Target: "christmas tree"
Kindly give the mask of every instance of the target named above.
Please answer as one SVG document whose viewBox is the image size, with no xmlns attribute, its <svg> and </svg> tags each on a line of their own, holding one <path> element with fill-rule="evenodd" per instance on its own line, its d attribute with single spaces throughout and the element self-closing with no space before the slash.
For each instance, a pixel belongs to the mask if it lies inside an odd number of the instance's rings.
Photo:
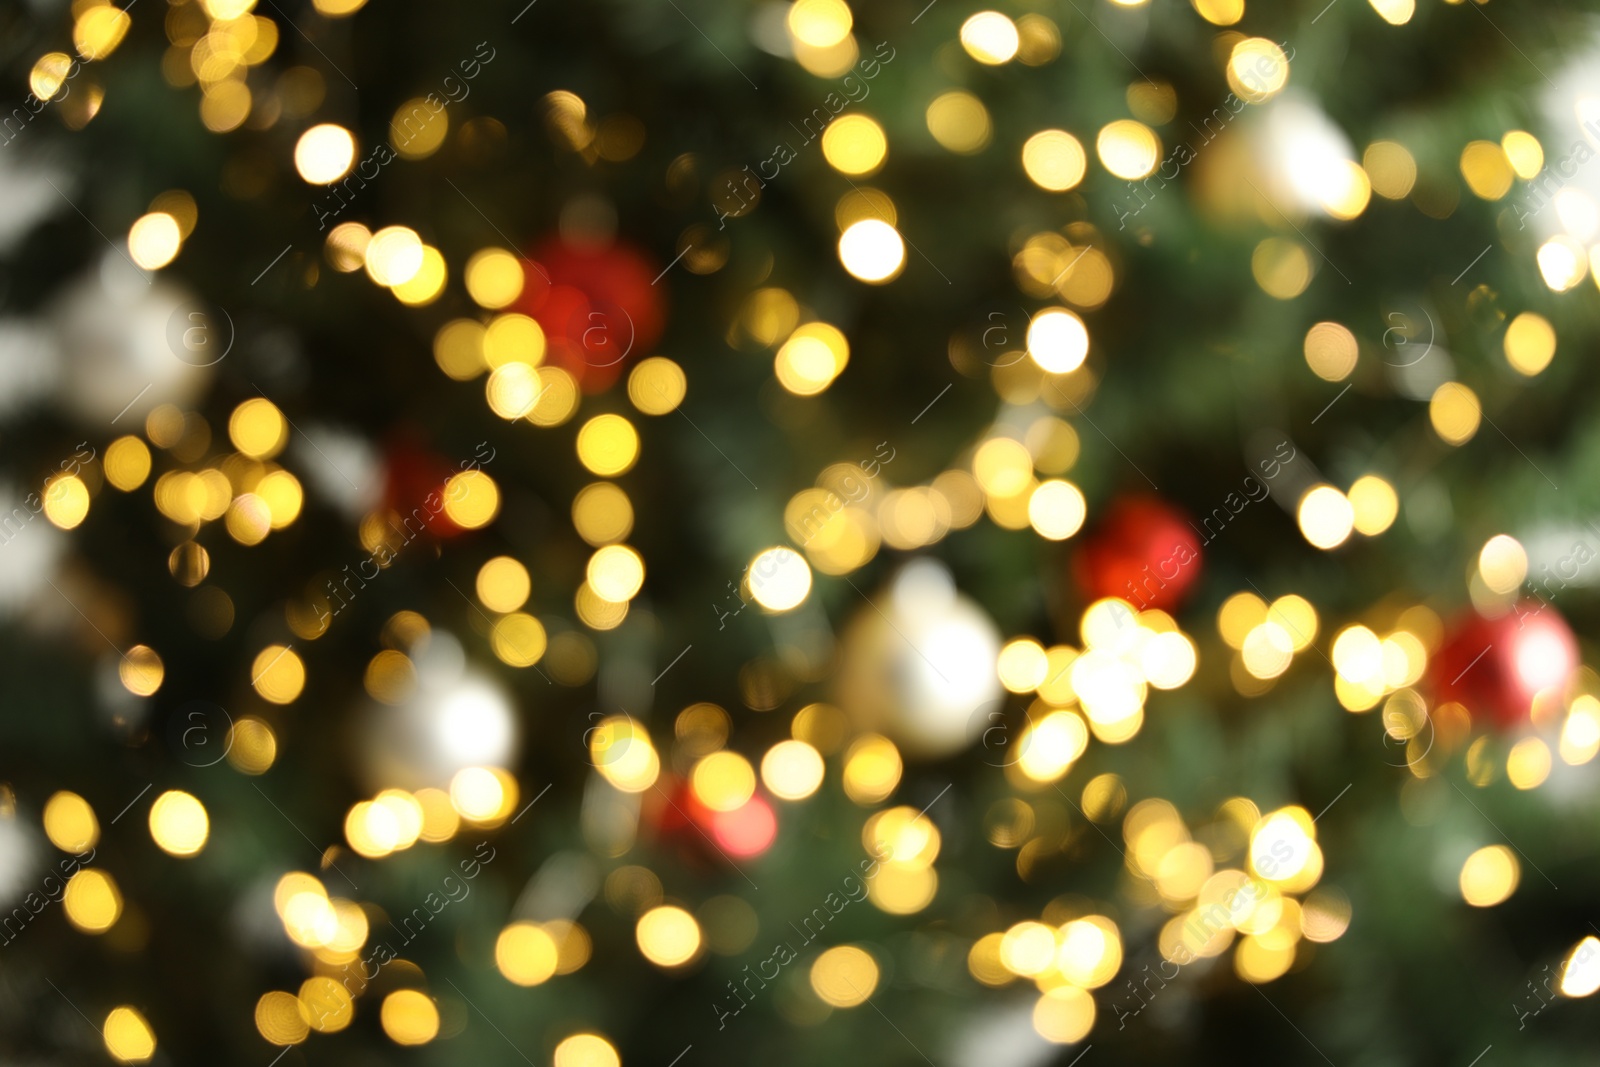
<svg viewBox="0 0 1600 1067">
<path fill-rule="evenodd" d="M 1255 5 L 1239 0 L 1021 0 L 995 9 L 931 2 L 628 0 L 461 5 L 353 0 L 82 0 L 7 11 L 0 224 L 0 651 L 10 685 L 0 728 L 0 1050 L 12 1062 L 553 1063 L 558 1067 L 843 1062 L 1030 1067 L 1051 1063 L 1583 1064 L 1599 976 L 1600 674 L 1584 665 L 1600 542 L 1595 378 L 1580 353 L 1600 340 L 1600 51 L 1580 5 L 1374 0 Z"/>
</svg>

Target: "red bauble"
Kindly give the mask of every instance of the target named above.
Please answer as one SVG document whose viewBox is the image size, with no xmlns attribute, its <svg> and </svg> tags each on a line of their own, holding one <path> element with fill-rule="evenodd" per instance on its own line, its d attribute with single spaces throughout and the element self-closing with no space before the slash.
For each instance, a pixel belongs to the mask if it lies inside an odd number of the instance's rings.
<svg viewBox="0 0 1600 1067">
<path fill-rule="evenodd" d="M 1118 596 L 1140 609 L 1175 609 L 1201 575 L 1201 543 L 1183 511 L 1153 495 L 1137 495 L 1115 500 L 1074 556 L 1074 573 L 1078 584 L 1089 600 Z"/>
<path fill-rule="evenodd" d="M 1429 666 L 1439 701 L 1455 701 L 1465 706 L 1475 719 L 1492 721 L 1503 730 L 1526 725 L 1535 697 L 1546 690 L 1562 690 L 1579 664 L 1577 642 L 1566 620 L 1549 604 L 1531 600 L 1520 603 L 1508 614 L 1492 620 L 1473 614 L 1455 624 Z"/>
<path fill-rule="evenodd" d="M 424 531 L 435 537 L 451 537 L 463 532 L 443 511 L 446 482 L 458 471 L 450 462 L 420 442 L 414 435 L 404 433 L 392 440 L 385 449 L 386 468 L 384 497 L 386 507 L 401 517 L 401 534 L 409 539 Z"/>
<path fill-rule="evenodd" d="M 652 262 L 640 251 L 620 241 L 601 247 L 571 245 L 557 238 L 537 248 L 526 271 L 526 284 L 518 308 L 538 320 L 547 338 L 547 361 L 575 375 L 585 393 L 601 392 L 617 379 L 626 363 L 645 356 L 660 338 L 666 318 L 662 291 L 652 284 L 658 274 Z"/>
<path fill-rule="evenodd" d="M 770 802 L 759 793 L 735 810 L 723 812 L 709 808 L 698 799 L 686 781 L 667 782 L 663 777 L 668 792 L 653 791 L 655 798 L 648 796 L 644 815 L 663 840 L 672 840 L 681 848 L 709 863 L 758 856 L 774 843 L 778 828 L 776 814 Z"/>
</svg>

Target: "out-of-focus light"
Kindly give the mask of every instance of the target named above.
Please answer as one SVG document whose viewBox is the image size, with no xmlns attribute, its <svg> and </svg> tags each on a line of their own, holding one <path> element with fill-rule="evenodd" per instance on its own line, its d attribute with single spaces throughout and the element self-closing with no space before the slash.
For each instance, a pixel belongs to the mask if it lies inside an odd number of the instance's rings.
<svg viewBox="0 0 1600 1067">
<path fill-rule="evenodd" d="M 351 132 L 335 124 L 320 124 L 305 131 L 298 140 L 294 152 L 295 167 L 302 179 L 311 184 L 327 185 L 337 181 L 350 171 L 355 159 L 356 145 Z"/>
<path fill-rule="evenodd" d="M 982 11 L 971 16 L 963 23 L 959 34 L 961 43 L 966 52 L 977 61 L 986 65 L 996 66 L 1009 62 L 1017 53 L 1021 39 L 1016 24 L 1008 17 L 996 11 Z"/>
</svg>

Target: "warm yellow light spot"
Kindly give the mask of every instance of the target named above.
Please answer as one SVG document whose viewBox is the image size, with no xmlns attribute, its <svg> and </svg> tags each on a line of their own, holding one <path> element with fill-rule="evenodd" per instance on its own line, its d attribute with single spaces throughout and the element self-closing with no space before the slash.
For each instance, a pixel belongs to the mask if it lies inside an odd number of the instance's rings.
<svg viewBox="0 0 1600 1067">
<path fill-rule="evenodd" d="M 1231 89 L 1242 99 L 1250 103 L 1262 103 L 1280 92 L 1287 83 L 1290 71 L 1288 58 L 1277 44 L 1266 38 L 1255 37 L 1241 40 L 1233 47 L 1226 69 L 1227 80 Z"/>
<path fill-rule="evenodd" d="M 42 822 L 47 837 L 58 849 L 75 854 L 83 853 L 97 842 L 99 835 L 98 821 L 91 806 L 80 795 L 67 791 L 58 791 L 49 798 L 44 808 Z"/>
<path fill-rule="evenodd" d="M 149 827 L 156 844 L 170 854 L 177 856 L 190 856 L 199 852 L 205 845 L 209 832 L 209 819 L 205 808 L 197 798 L 186 792 L 171 789 L 157 797 L 149 813 Z"/>
<path fill-rule="evenodd" d="M 1385 21 L 1392 25 L 1402 25 L 1410 21 L 1415 11 L 1415 0 L 1368 0 L 1372 7 Z"/>
<path fill-rule="evenodd" d="M 1036 921 L 1024 921 L 1011 926 L 1003 935 L 1000 946 L 1000 960 L 1007 970 L 1027 978 L 1044 974 L 1054 963 L 1058 947 L 1055 931 L 1050 927 Z"/>
<path fill-rule="evenodd" d="M 272 991 L 262 995 L 258 1000 L 255 1008 L 254 1017 L 258 1031 L 265 1040 L 274 1045 L 287 1046 L 300 1043 L 308 1037 L 310 1029 L 304 1006 L 296 995 L 282 991 Z"/>
<path fill-rule="evenodd" d="M 888 797 L 898 785 L 903 771 L 902 759 L 896 746 L 886 738 L 875 734 L 867 734 L 858 738 L 846 751 L 843 778 L 844 789 L 852 801 L 860 805 L 869 806 L 880 802 Z"/>
<path fill-rule="evenodd" d="M 477 529 L 487 525 L 497 516 L 500 503 L 499 489 L 493 479 L 481 470 L 467 470 L 454 475 L 447 481 L 444 491 L 444 513 L 452 522 L 464 529 Z"/>
<path fill-rule="evenodd" d="M 1474 194 L 1483 199 L 1494 201 L 1503 198 L 1510 189 L 1514 174 L 1502 147 L 1497 143 L 1479 140 L 1470 142 L 1463 151 L 1460 158 L 1460 169 L 1463 177 Z"/>
<path fill-rule="evenodd" d="M 1533 312 L 1523 312 L 1515 317 L 1508 326 L 1503 342 L 1503 349 L 1508 362 L 1517 372 L 1526 376 L 1536 375 L 1547 367 L 1555 354 L 1557 342 L 1555 331 L 1547 319 Z"/>
<path fill-rule="evenodd" d="M 520 258 L 507 251 L 497 248 L 485 248 L 474 254 L 467 262 L 464 273 L 465 284 L 471 298 L 481 307 L 496 310 L 511 305 L 521 294 L 526 280 Z"/>
<path fill-rule="evenodd" d="M 441 147 L 449 131 L 449 117 L 442 108 L 436 111 L 423 96 L 405 100 L 397 109 L 390 122 L 389 142 L 396 154 L 405 159 L 412 160 L 427 158 Z"/>
<path fill-rule="evenodd" d="M 1600 988 L 1600 941 L 1592 936 L 1586 936 L 1574 947 L 1564 962 L 1561 974 L 1560 990 L 1563 995 L 1574 998 L 1588 997 Z"/>
<path fill-rule="evenodd" d="M 82 58 L 93 61 L 103 59 L 114 51 L 126 34 L 131 24 L 131 19 L 123 9 L 108 4 L 86 7 L 78 16 L 73 28 L 74 46 Z"/>
<path fill-rule="evenodd" d="M 139 1011 L 129 1006 L 118 1006 L 107 1015 L 102 1030 L 103 1040 L 106 1048 L 113 1058 L 122 1063 L 144 1063 L 152 1059 L 156 1046 L 155 1034 L 149 1023 Z M 121 14 L 118 9 L 108 7 L 104 8 L 91 8 L 90 11 L 114 11 Z"/>
<path fill-rule="evenodd" d="M 1379 535 L 1389 528 L 1398 515 L 1398 497 L 1392 485 L 1379 475 L 1365 475 L 1355 481 L 1347 496 L 1353 512 L 1353 524 L 1356 531 L 1370 537 Z"/>
<path fill-rule="evenodd" d="M 1150 685 L 1158 689 L 1169 690 L 1179 688 L 1192 677 L 1197 666 L 1197 650 L 1192 640 L 1179 632 L 1161 632 L 1146 639 L 1139 652 L 1139 669 Z"/>
<path fill-rule="evenodd" d="M 1011 60 L 1017 53 L 1020 42 L 1019 32 L 1015 23 L 1005 15 L 994 11 L 982 11 L 971 16 L 963 23 L 959 35 L 962 46 L 972 58 L 986 65 L 1001 65 Z"/>
<path fill-rule="evenodd" d="M 869 117 L 859 114 L 847 114 L 837 118 L 826 127 L 821 142 L 824 156 L 828 163 L 842 173 L 853 176 L 871 174 L 883 164 L 887 150 L 887 141 L 882 126 Z"/>
<path fill-rule="evenodd" d="M 325 243 L 325 254 L 333 268 L 342 273 L 349 273 L 361 268 L 365 260 L 365 254 L 372 235 L 366 226 L 357 222 L 348 222 L 336 225 L 328 234 Z"/>
<path fill-rule="evenodd" d="M 512 421 L 526 416 L 538 402 L 542 384 L 538 372 L 528 364 L 520 362 L 509 362 L 493 369 L 485 386 L 486 400 L 491 410 L 501 418 Z"/>
<path fill-rule="evenodd" d="M 671 359 L 657 356 L 640 361 L 629 374 L 627 385 L 629 399 L 638 410 L 647 415 L 661 415 L 671 412 L 681 404 L 686 394 L 687 381 L 683 369 Z"/>
<path fill-rule="evenodd" d="M 676 906 L 665 905 L 653 908 L 640 917 L 636 926 L 636 941 L 643 955 L 652 963 L 667 968 L 680 966 L 694 960 L 700 951 L 702 937 L 698 923 L 690 913 Z"/>
<path fill-rule="evenodd" d="M 846 39 L 853 27 L 853 17 L 849 7 L 841 0 L 796 0 L 787 13 L 787 26 L 790 33 L 798 42 L 816 49 L 826 49 L 838 45 Z"/>
<path fill-rule="evenodd" d="M 1380 140 L 1370 144 L 1363 155 L 1362 165 L 1370 180 L 1372 190 L 1379 195 L 1392 200 L 1399 200 L 1409 196 L 1416 182 L 1417 168 L 1414 158 L 1404 145 L 1394 141 Z"/>
<path fill-rule="evenodd" d="M 1600 701 L 1586 694 L 1574 699 L 1563 724 L 1559 745 L 1559 750 L 1562 760 L 1567 764 L 1575 766 L 1587 763 L 1600 753 Z"/>
<path fill-rule="evenodd" d="M 1521 543 L 1509 535 L 1501 534 L 1489 539 L 1480 551 L 1478 565 L 1480 576 L 1491 591 L 1502 595 L 1513 593 L 1526 580 L 1528 569 L 1528 557 Z"/>
<path fill-rule="evenodd" d="M 59 529 L 70 530 L 81 524 L 89 511 L 90 499 L 87 487 L 81 479 L 75 475 L 62 473 L 50 478 L 43 488 L 44 513 L 49 521 Z"/>
<path fill-rule="evenodd" d="M 1254 829 L 1249 846 L 1249 858 L 1251 869 L 1263 878 L 1275 882 L 1289 882 L 1318 860 L 1318 849 L 1313 837 L 1314 825 L 1309 814 L 1300 808 L 1284 808 L 1266 817 Z"/>
<path fill-rule="evenodd" d="M 397 299 L 409 306 L 425 306 L 433 302 L 442 292 L 447 281 L 448 269 L 442 254 L 436 247 L 424 245 L 421 263 L 417 272 L 404 282 L 394 285 L 392 289 Z"/>
<path fill-rule="evenodd" d="M 147 697 L 158 691 L 164 679 L 164 665 L 160 657 L 153 649 L 141 644 L 131 647 L 119 663 L 119 678 L 126 689 L 136 696 Z"/>
<path fill-rule="evenodd" d="M 1291 665 L 1294 649 L 1293 642 L 1287 630 L 1274 622 L 1268 621 L 1256 626 L 1246 637 L 1241 651 L 1242 661 L 1247 671 L 1256 678 L 1267 679 L 1278 677 Z"/>
<path fill-rule="evenodd" d="M 595 547 L 623 540 L 631 531 L 633 524 L 633 509 L 627 494 L 612 482 L 598 482 L 590 485 L 579 491 L 572 504 L 572 517 L 575 529 L 586 542 Z"/>
<path fill-rule="evenodd" d="M 1072 536 L 1081 528 L 1086 516 L 1086 503 L 1081 491 L 1072 483 L 1062 480 L 1048 480 L 1039 484 L 1028 498 L 1028 519 L 1035 531 L 1048 540 L 1063 540 Z"/>
<path fill-rule="evenodd" d="M 126 492 L 137 488 L 145 482 L 151 470 L 151 456 L 148 448 L 141 439 L 133 435 L 127 435 L 112 442 L 105 451 L 104 464 L 107 481 L 116 489 Z"/>
<path fill-rule="evenodd" d="M 516 784 L 509 774 L 496 768 L 470 767 L 458 771 L 452 778 L 449 791 L 452 805 L 461 817 L 474 822 L 487 824 L 498 820 L 508 813 L 516 798 Z"/>
<path fill-rule="evenodd" d="M 1263 291 L 1276 299 L 1289 300 L 1299 296 L 1309 286 L 1313 273 L 1313 264 L 1304 247 L 1297 242 L 1286 238 L 1272 237 L 1259 242 L 1252 254 L 1251 265 L 1254 278 Z"/>
<path fill-rule="evenodd" d="M 845 945 L 827 949 L 813 962 L 810 973 L 810 984 L 819 998 L 832 1007 L 845 1008 L 857 1006 L 870 998 L 875 990 L 879 979 L 879 970 L 872 956 L 865 951 L 854 946 Z"/>
<path fill-rule="evenodd" d="M 769 612 L 781 612 L 791 610 L 803 602 L 811 589 L 812 581 L 811 571 L 804 558 L 794 550 L 784 545 L 764 550 L 753 559 L 747 571 L 747 583 L 754 600 Z"/>
<path fill-rule="evenodd" d="M 261 397 L 244 400 L 230 415 L 228 430 L 231 441 L 240 452 L 257 459 L 269 458 L 279 453 L 287 442 L 288 424 L 280 410 L 270 401 Z"/>
<path fill-rule="evenodd" d="M 237 721 L 230 729 L 226 740 L 228 761 L 236 769 L 248 775 L 259 775 L 269 770 L 275 761 L 277 750 L 277 739 L 270 725 L 261 719 L 253 716 L 247 716 Z"/>
<path fill-rule="evenodd" d="M 865 219 L 854 223 L 845 230 L 838 241 L 838 253 L 842 264 L 853 277 L 869 283 L 881 283 L 891 280 L 898 275 L 905 262 L 904 240 L 893 226 L 879 219 Z"/>
<path fill-rule="evenodd" d="M 981 444 L 973 457 L 973 474 L 985 493 L 998 497 L 1012 497 L 1026 489 L 1032 480 L 1032 456 L 1022 443 L 1007 437 L 993 437 Z"/>
<path fill-rule="evenodd" d="M 330 18 L 344 17 L 353 14 L 365 5 L 366 0 L 313 0 L 313 5 L 319 13 Z"/>
<path fill-rule="evenodd" d="M 245 493 L 232 500 L 227 508 L 225 524 L 230 535 L 242 544 L 249 545 L 259 544 L 272 529 L 272 518 L 270 510 L 266 503 L 254 493 Z"/>
<path fill-rule="evenodd" d="M 998 677 L 1006 689 L 1015 693 L 1031 692 L 1046 680 L 1048 661 L 1044 648 L 1036 641 L 1030 638 L 1018 638 L 1009 642 L 1001 649 L 997 664 Z"/>
<path fill-rule="evenodd" d="M 1195 9 L 1205 20 L 1215 25 L 1224 26 L 1236 24 L 1243 16 L 1245 8 L 1244 0 L 1191 0 Z"/>
<path fill-rule="evenodd" d="M 601 597 L 585 582 L 579 586 L 574 597 L 574 606 L 580 621 L 590 628 L 601 631 L 613 629 L 620 625 L 628 615 L 629 602 L 612 602 Z"/>
<path fill-rule="evenodd" d="M 697 799 L 706 806 L 716 811 L 733 811 L 743 806 L 754 793 L 756 782 L 755 771 L 744 757 L 731 751 L 723 750 L 706 756 L 696 763 L 691 776 L 691 785 Z"/>
<path fill-rule="evenodd" d="M 1075 370 L 1083 364 L 1088 353 L 1089 338 L 1082 320 L 1074 313 L 1063 308 L 1047 308 L 1035 314 L 1030 321 L 1026 336 L 1027 350 L 1031 358 L 1043 369 L 1051 373 L 1062 374 Z"/>
<path fill-rule="evenodd" d="M 1099 915 L 1068 921 L 1056 934 L 1060 943 L 1055 966 L 1070 983 L 1085 989 L 1099 988 L 1109 982 L 1121 965 L 1123 956 L 1120 934 L 1115 923 L 1105 917 Z M 1199 854 L 1206 873 L 1197 880 L 1202 882 L 1210 872 L 1210 857 L 1203 845 L 1181 844 L 1169 851 L 1163 861 L 1163 869 L 1174 854 L 1181 858 Z M 1164 886 L 1168 879 L 1165 874 L 1159 878 Z M 1198 893 L 1198 883 L 1192 888 Z"/>
<path fill-rule="evenodd" d="M 1536 253 L 1536 259 L 1542 276 L 1548 287 L 1554 292 L 1564 292 L 1573 288 L 1583 280 L 1591 265 L 1591 258 L 1581 244 L 1566 234 L 1559 234 L 1542 245 Z"/>
<path fill-rule="evenodd" d="M 516 922 L 504 928 L 497 939 L 495 947 L 495 964 L 504 977 L 515 984 L 526 987 L 538 985 L 546 981 L 556 973 L 559 955 L 558 947 L 554 939 L 541 924 L 530 922 Z"/>
<path fill-rule="evenodd" d="M 547 338 L 540 324 L 530 317 L 519 313 L 506 313 L 495 316 L 484 331 L 482 339 L 482 352 L 484 363 L 493 370 L 516 364 L 535 367 L 542 363 L 547 349 Z"/>
<path fill-rule="evenodd" d="M 1495 844 L 1475 851 L 1467 858 L 1460 872 L 1459 883 L 1463 899 L 1470 905 L 1477 907 L 1489 907 L 1501 903 L 1510 897 L 1520 881 L 1520 866 L 1511 849 Z"/>
<path fill-rule="evenodd" d="M 621 1067 L 620 1057 L 614 1047 L 604 1038 L 594 1033 L 579 1033 L 567 1037 L 557 1045 L 552 1058 L 552 1067 Z"/>
<path fill-rule="evenodd" d="M 30 72 L 29 85 L 36 98 L 41 101 L 47 101 L 53 98 L 67 79 L 74 61 L 66 53 L 50 52 L 40 57 L 35 63 Z"/>
<path fill-rule="evenodd" d="M 303 505 L 304 493 L 298 480 L 286 470 L 277 470 L 267 474 L 257 484 L 254 494 L 266 507 L 270 515 L 271 529 L 281 529 L 291 525 L 298 516 Z"/>
<path fill-rule="evenodd" d="M 1082 181 L 1086 168 L 1086 155 L 1080 142 L 1071 134 L 1059 129 L 1047 129 L 1032 135 L 1024 144 L 1021 155 L 1023 168 L 1028 178 L 1041 188 L 1053 192 L 1069 191 Z"/>
<path fill-rule="evenodd" d="M 1039 782 L 1054 782 L 1066 773 L 1087 748 L 1089 736 L 1084 720 L 1071 710 L 1053 711 L 1027 728 L 1022 736 L 1019 747 L 1021 755 L 1017 766 L 1027 778 Z"/>
<path fill-rule="evenodd" d="M 1358 163 L 1342 159 L 1335 164 L 1319 194 L 1319 202 L 1328 214 L 1336 219 L 1350 220 L 1360 216 L 1370 202 L 1371 192 L 1370 178 Z"/>
<path fill-rule="evenodd" d="M 776 353 L 774 363 L 775 373 L 781 385 L 790 392 L 802 396 L 810 396 L 824 391 L 848 364 L 849 346 L 843 334 L 837 328 L 822 322 L 811 322 L 796 328 Z"/>
<path fill-rule="evenodd" d="M 1324 485 L 1313 488 L 1302 497 L 1297 514 L 1300 530 L 1308 542 L 1321 549 L 1328 550 L 1343 544 L 1354 527 L 1355 513 L 1350 500 L 1335 487 Z"/>
<path fill-rule="evenodd" d="M 824 764 L 821 754 L 814 747 L 802 740 L 786 740 L 777 743 L 766 752 L 761 763 L 761 780 L 774 796 L 784 800 L 797 801 L 810 797 L 820 786 L 824 773 Z"/>
<path fill-rule="evenodd" d="M 137 219 L 130 228 L 127 240 L 129 255 L 140 268 L 147 270 L 157 270 L 167 265 L 176 257 L 181 245 L 181 232 L 176 219 L 164 212 L 152 212 Z"/>
<path fill-rule="evenodd" d="M 951 90 L 935 98 L 926 108 L 925 121 L 929 132 L 942 147 L 957 154 L 973 154 L 985 148 L 992 137 L 992 124 L 988 110 L 976 96 L 963 90 Z"/>
<path fill-rule="evenodd" d="M 1068 1044 L 1082 1040 L 1093 1029 L 1096 1013 L 1094 997 L 1083 989 L 1073 985 L 1064 985 L 1050 989 L 1041 995 L 1033 1008 L 1032 1021 L 1034 1029 L 1040 1036 L 1053 1043 Z"/>
<path fill-rule="evenodd" d="M 400 990 L 385 996 L 380 1009 L 380 1021 L 385 1034 L 398 1045 L 413 1046 L 429 1043 L 438 1034 L 440 1023 L 439 1012 L 433 999 L 416 990 Z"/>
<path fill-rule="evenodd" d="M 1464 444 L 1472 438 L 1478 430 L 1481 418 L 1481 407 L 1476 394 L 1469 388 L 1457 382 L 1445 382 L 1433 393 L 1429 406 L 1429 416 L 1435 433 L 1448 444 L 1456 446 Z"/>
<path fill-rule="evenodd" d="M 1544 166 L 1544 153 L 1542 147 L 1536 137 L 1529 133 L 1521 130 L 1513 130 L 1506 133 L 1501 140 L 1501 147 L 1508 161 L 1516 175 L 1525 180 L 1531 180 L 1537 177 Z"/>
<path fill-rule="evenodd" d="M 1103 165 L 1115 176 L 1131 181 L 1142 179 L 1154 171 L 1160 159 L 1161 143 L 1154 131 L 1136 120 L 1124 119 L 1111 122 L 1100 130 L 1096 141 L 1097 153 Z"/>
<path fill-rule="evenodd" d="M 335 124 L 319 124 L 305 131 L 297 141 L 294 153 L 295 167 L 302 179 L 311 184 L 327 185 L 339 180 L 347 174 L 355 161 L 356 145 L 351 132 Z"/>
<path fill-rule="evenodd" d="M 364 264 L 369 277 L 377 284 L 391 288 L 407 283 L 422 269 L 424 262 L 424 245 L 415 231 L 403 226 L 388 226 L 373 233 L 364 250 Z"/>
<path fill-rule="evenodd" d="M 519 561 L 507 556 L 500 556 L 487 561 L 479 570 L 476 580 L 476 591 L 479 599 L 491 612 L 506 613 L 517 610 L 527 601 L 531 591 L 531 581 L 527 569 Z"/>
<path fill-rule="evenodd" d="M 336 1033 L 348 1027 L 354 1016 L 353 997 L 342 983 L 327 975 L 318 975 L 307 979 L 301 985 L 298 992 L 300 1008 L 311 1029 L 324 1033 Z M 332 928 L 337 931 L 336 919 Z M 327 914 L 333 915 L 331 908 Z"/>
<path fill-rule="evenodd" d="M 1518 790 L 1528 790 L 1536 788 L 1548 779 L 1552 766 L 1552 757 L 1548 745 L 1540 737 L 1526 737 L 1514 745 L 1508 755 L 1506 764 L 1508 781 Z"/>
<path fill-rule="evenodd" d="M 116 883 L 108 873 L 95 868 L 84 868 L 77 871 L 67 883 L 62 900 L 67 917 L 77 928 L 89 933 L 102 933 L 114 925 L 122 912 L 122 899 Z"/>
<path fill-rule="evenodd" d="M 286 646 L 274 644 L 266 647 L 256 656 L 251 669 L 252 685 L 263 698 L 275 704 L 288 704 L 297 699 L 305 685 L 306 674 L 303 662 L 295 652 Z"/>
<path fill-rule="evenodd" d="M 548 639 L 544 626 L 537 618 L 522 612 L 514 612 L 497 620 L 491 629 L 490 642 L 495 655 L 503 662 L 513 667 L 524 668 L 534 665 L 542 658 L 548 648 Z"/>
<path fill-rule="evenodd" d="M 637 432 L 626 418 L 613 414 L 603 414 L 590 419 L 580 430 L 577 437 L 578 458 L 589 471 L 602 476 L 614 476 L 631 469 L 639 455 L 639 440 Z"/>
<path fill-rule="evenodd" d="M 590 559 L 586 571 L 589 586 L 603 599 L 614 602 L 624 602 L 632 599 L 640 591 L 645 575 L 644 563 L 637 551 L 627 545 L 616 544 L 603 547 L 596 551 Z"/>
<path fill-rule="evenodd" d="M 636 793 L 648 788 L 656 781 L 660 769 L 659 758 L 643 726 L 627 716 L 613 716 L 604 720 L 589 734 L 590 761 L 611 784 L 623 792 Z"/>
</svg>

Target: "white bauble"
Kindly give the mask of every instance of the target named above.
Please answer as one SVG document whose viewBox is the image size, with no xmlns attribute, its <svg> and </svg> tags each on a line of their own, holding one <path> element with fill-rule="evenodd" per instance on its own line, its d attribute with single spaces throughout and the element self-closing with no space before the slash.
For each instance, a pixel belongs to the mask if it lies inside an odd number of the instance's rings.
<svg viewBox="0 0 1600 1067">
<path fill-rule="evenodd" d="M 939 757 L 955 753 L 975 740 L 989 724 L 988 713 L 999 708 L 1003 695 L 996 668 L 1001 638 L 992 621 L 976 603 L 959 593 L 944 565 L 930 559 L 918 559 L 904 566 L 892 581 L 888 595 L 860 611 L 844 635 L 839 684 L 839 702 L 858 728 L 884 733 L 910 756 Z"/>
<path fill-rule="evenodd" d="M 419 684 L 410 698 L 399 706 L 371 704 L 364 714 L 361 748 L 367 781 L 372 790 L 395 787 L 413 790 L 428 786 L 444 788 L 459 769 L 477 766 L 509 767 L 519 750 L 519 729 L 510 695 L 492 678 L 467 666 L 460 644 L 451 634 L 435 629 L 422 649 L 413 651 Z"/>
<path fill-rule="evenodd" d="M 211 378 L 210 366 L 233 344 L 233 325 L 226 315 L 205 307 L 187 290 L 161 276 L 138 270 L 118 252 L 108 250 L 98 266 L 70 283 L 54 303 L 51 314 L 61 372 L 57 382 L 57 400 L 66 411 L 99 429 L 111 424 L 137 432 L 149 411 L 166 402 L 191 409 Z M 202 347 L 191 343 L 197 338 L 205 340 Z"/>
</svg>

